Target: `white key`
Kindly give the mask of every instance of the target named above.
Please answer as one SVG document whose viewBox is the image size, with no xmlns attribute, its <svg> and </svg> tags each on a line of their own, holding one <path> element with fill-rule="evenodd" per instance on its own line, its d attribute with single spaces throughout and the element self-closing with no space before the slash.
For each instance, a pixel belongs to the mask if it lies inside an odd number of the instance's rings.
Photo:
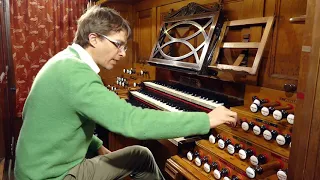
<svg viewBox="0 0 320 180">
<path fill-rule="evenodd" d="M 175 145 L 178 146 L 178 144 L 181 140 L 182 141 L 186 139 L 183 137 L 177 137 L 179 138 L 167 139 Z"/>
</svg>

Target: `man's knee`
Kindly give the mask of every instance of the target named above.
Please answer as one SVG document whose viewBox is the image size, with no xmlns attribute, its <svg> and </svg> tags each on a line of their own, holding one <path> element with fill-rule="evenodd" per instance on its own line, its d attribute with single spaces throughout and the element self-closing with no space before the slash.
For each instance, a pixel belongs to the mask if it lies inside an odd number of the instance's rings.
<svg viewBox="0 0 320 180">
<path fill-rule="evenodd" d="M 134 154 L 146 157 L 153 157 L 152 153 L 148 148 L 141 146 L 137 145 L 133 145 L 135 146 L 132 146 Z"/>
</svg>

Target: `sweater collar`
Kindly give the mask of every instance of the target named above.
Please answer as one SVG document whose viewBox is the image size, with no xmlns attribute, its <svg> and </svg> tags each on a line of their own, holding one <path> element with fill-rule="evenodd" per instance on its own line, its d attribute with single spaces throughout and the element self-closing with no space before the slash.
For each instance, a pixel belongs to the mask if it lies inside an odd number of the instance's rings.
<svg viewBox="0 0 320 180">
<path fill-rule="evenodd" d="M 81 60 L 85 62 L 92 70 L 98 74 L 100 71 L 100 69 L 91 56 L 87 51 L 78 44 L 73 43 L 71 46 L 79 55 Z"/>
</svg>

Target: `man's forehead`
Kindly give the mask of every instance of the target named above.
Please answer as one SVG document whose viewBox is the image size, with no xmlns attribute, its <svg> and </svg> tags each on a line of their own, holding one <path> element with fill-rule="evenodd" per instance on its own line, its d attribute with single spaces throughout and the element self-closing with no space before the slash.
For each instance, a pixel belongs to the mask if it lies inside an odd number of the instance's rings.
<svg viewBox="0 0 320 180">
<path fill-rule="evenodd" d="M 127 33 L 128 32 L 124 31 L 115 32 L 114 31 L 110 33 L 109 37 L 111 37 L 115 39 L 116 40 L 121 41 L 125 43 L 127 42 Z"/>
</svg>

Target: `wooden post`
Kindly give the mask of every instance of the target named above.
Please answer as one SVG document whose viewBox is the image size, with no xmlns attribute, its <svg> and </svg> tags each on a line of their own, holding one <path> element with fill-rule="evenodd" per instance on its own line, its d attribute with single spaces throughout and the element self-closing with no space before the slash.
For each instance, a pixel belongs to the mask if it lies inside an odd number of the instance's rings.
<svg viewBox="0 0 320 180">
<path fill-rule="evenodd" d="M 320 54 L 320 0 L 308 0 L 305 32 L 301 58 L 299 83 L 298 88 L 298 95 L 296 119 L 293 131 L 294 133 L 292 143 L 291 152 L 289 160 L 289 179 L 303 179 L 307 180 L 318 179 L 320 172 L 319 173 L 320 165 L 320 119 L 320 80 L 319 76 Z"/>
</svg>

